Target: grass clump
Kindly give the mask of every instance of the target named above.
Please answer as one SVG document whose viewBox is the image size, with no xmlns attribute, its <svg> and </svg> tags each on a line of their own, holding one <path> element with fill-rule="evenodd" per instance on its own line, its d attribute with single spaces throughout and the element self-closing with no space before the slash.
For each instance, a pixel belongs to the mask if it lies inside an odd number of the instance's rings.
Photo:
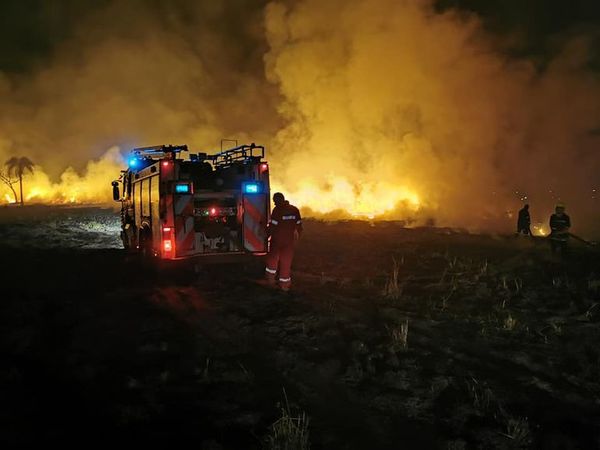
<svg viewBox="0 0 600 450">
<path fill-rule="evenodd" d="M 392 351 L 406 350 L 408 347 L 408 339 L 409 323 L 407 319 L 397 327 L 389 327 L 388 330 L 391 341 L 391 345 Z"/>
<path fill-rule="evenodd" d="M 281 417 L 270 426 L 269 434 L 267 435 L 265 448 L 269 450 L 306 450 L 310 449 L 309 432 L 309 419 L 304 411 L 295 417 L 293 416 L 288 402 L 287 395 L 284 388 L 283 392 L 285 400 L 285 405 L 280 407 L 281 413 Z"/>
<path fill-rule="evenodd" d="M 506 430 L 502 435 L 513 441 L 513 446 L 517 448 L 528 448 L 532 442 L 529 424 L 527 418 L 521 418 L 507 417 L 506 422 Z"/>
<path fill-rule="evenodd" d="M 401 264 L 394 258 L 393 260 L 391 273 L 385 285 L 382 293 L 385 298 L 396 301 L 402 297 L 404 286 L 400 281 L 399 273 Z"/>
<path fill-rule="evenodd" d="M 496 398 L 493 392 L 487 384 L 481 382 L 472 376 L 471 378 L 466 380 L 466 388 L 471 400 L 473 408 L 481 414 L 484 414 L 495 409 L 500 409 Z"/>
<path fill-rule="evenodd" d="M 507 317 L 504 320 L 503 325 L 503 329 L 507 331 L 513 331 L 516 329 L 517 325 L 517 319 L 513 318 L 511 314 L 509 313 Z"/>
</svg>

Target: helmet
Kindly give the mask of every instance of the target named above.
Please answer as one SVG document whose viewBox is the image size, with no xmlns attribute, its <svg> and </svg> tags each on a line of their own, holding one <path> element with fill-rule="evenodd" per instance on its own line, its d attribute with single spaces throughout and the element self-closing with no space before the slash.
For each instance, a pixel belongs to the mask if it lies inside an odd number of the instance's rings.
<svg viewBox="0 0 600 450">
<path fill-rule="evenodd" d="M 564 211 L 565 207 L 565 204 L 562 202 L 558 202 L 555 207 L 557 209 L 563 209 Z"/>
</svg>

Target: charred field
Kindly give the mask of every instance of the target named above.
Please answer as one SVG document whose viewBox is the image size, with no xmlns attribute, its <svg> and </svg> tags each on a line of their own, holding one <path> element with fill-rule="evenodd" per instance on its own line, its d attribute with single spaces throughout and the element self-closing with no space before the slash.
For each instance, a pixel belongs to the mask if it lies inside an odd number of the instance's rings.
<svg viewBox="0 0 600 450">
<path fill-rule="evenodd" d="M 445 229 L 408 228 L 392 223 L 307 221 L 294 263 L 294 292 L 289 295 L 267 289 L 255 282 L 262 274 L 260 264 L 209 266 L 196 271 L 180 266 L 158 267 L 141 263 L 118 248 L 118 217 L 111 210 L 38 208 L 0 211 L 0 250 L 2 270 L 0 389 L 0 444 L 4 448 L 51 444 L 92 447 L 121 446 L 220 448 L 454 448 L 596 448 L 600 447 L 600 257 L 598 251 L 573 244 L 568 259 L 554 260 L 545 241 L 467 234 Z"/>
</svg>

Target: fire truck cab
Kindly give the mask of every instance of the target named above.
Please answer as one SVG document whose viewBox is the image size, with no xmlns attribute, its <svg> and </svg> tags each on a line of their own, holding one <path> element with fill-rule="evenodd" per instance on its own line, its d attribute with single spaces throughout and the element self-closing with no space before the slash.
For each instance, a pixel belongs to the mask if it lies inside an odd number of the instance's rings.
<svg viewBox="0 0 600 450">
<path fill-rule="evenodd" d="M 166 145 L 133 149 L 128 159 L 128 167 L 113 184 L 113 199 L 121 202 L 122 239 L 125 249 L 168 260 L 174 260 L 201 257 L 209 258 L 219 255 L 261 255 L 267 252 L 268 246 L 266 229 L 270 213 L 269 167 L 264 158 L 264 146 L 242 145 L 210 155 L 205 153 L 189 154 L 189 158 L 183 159 L 180 154 L 188 151 L 187 146 L 176 146 Z"/>
</svg>

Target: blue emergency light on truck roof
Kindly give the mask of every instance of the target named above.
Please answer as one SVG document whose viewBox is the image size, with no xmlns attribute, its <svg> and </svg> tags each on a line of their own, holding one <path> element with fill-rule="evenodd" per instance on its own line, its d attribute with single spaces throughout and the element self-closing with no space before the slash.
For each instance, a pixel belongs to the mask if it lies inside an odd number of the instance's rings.
<svg viewBox="0 0 600 450">
<path fill-rule="evenodd" d="M 258 183 L 244 183 L 243 188 L 243 192 L 249 194 L 255 194 L 260 192 L 260 187 Z"/>
<path fill-rule="evenodd" d="M 137 158 L 130 158 L 128 163 L 131 168 L 135 167 L 137 166 L 139 161 L 138 160 Z"/>
</svg>

